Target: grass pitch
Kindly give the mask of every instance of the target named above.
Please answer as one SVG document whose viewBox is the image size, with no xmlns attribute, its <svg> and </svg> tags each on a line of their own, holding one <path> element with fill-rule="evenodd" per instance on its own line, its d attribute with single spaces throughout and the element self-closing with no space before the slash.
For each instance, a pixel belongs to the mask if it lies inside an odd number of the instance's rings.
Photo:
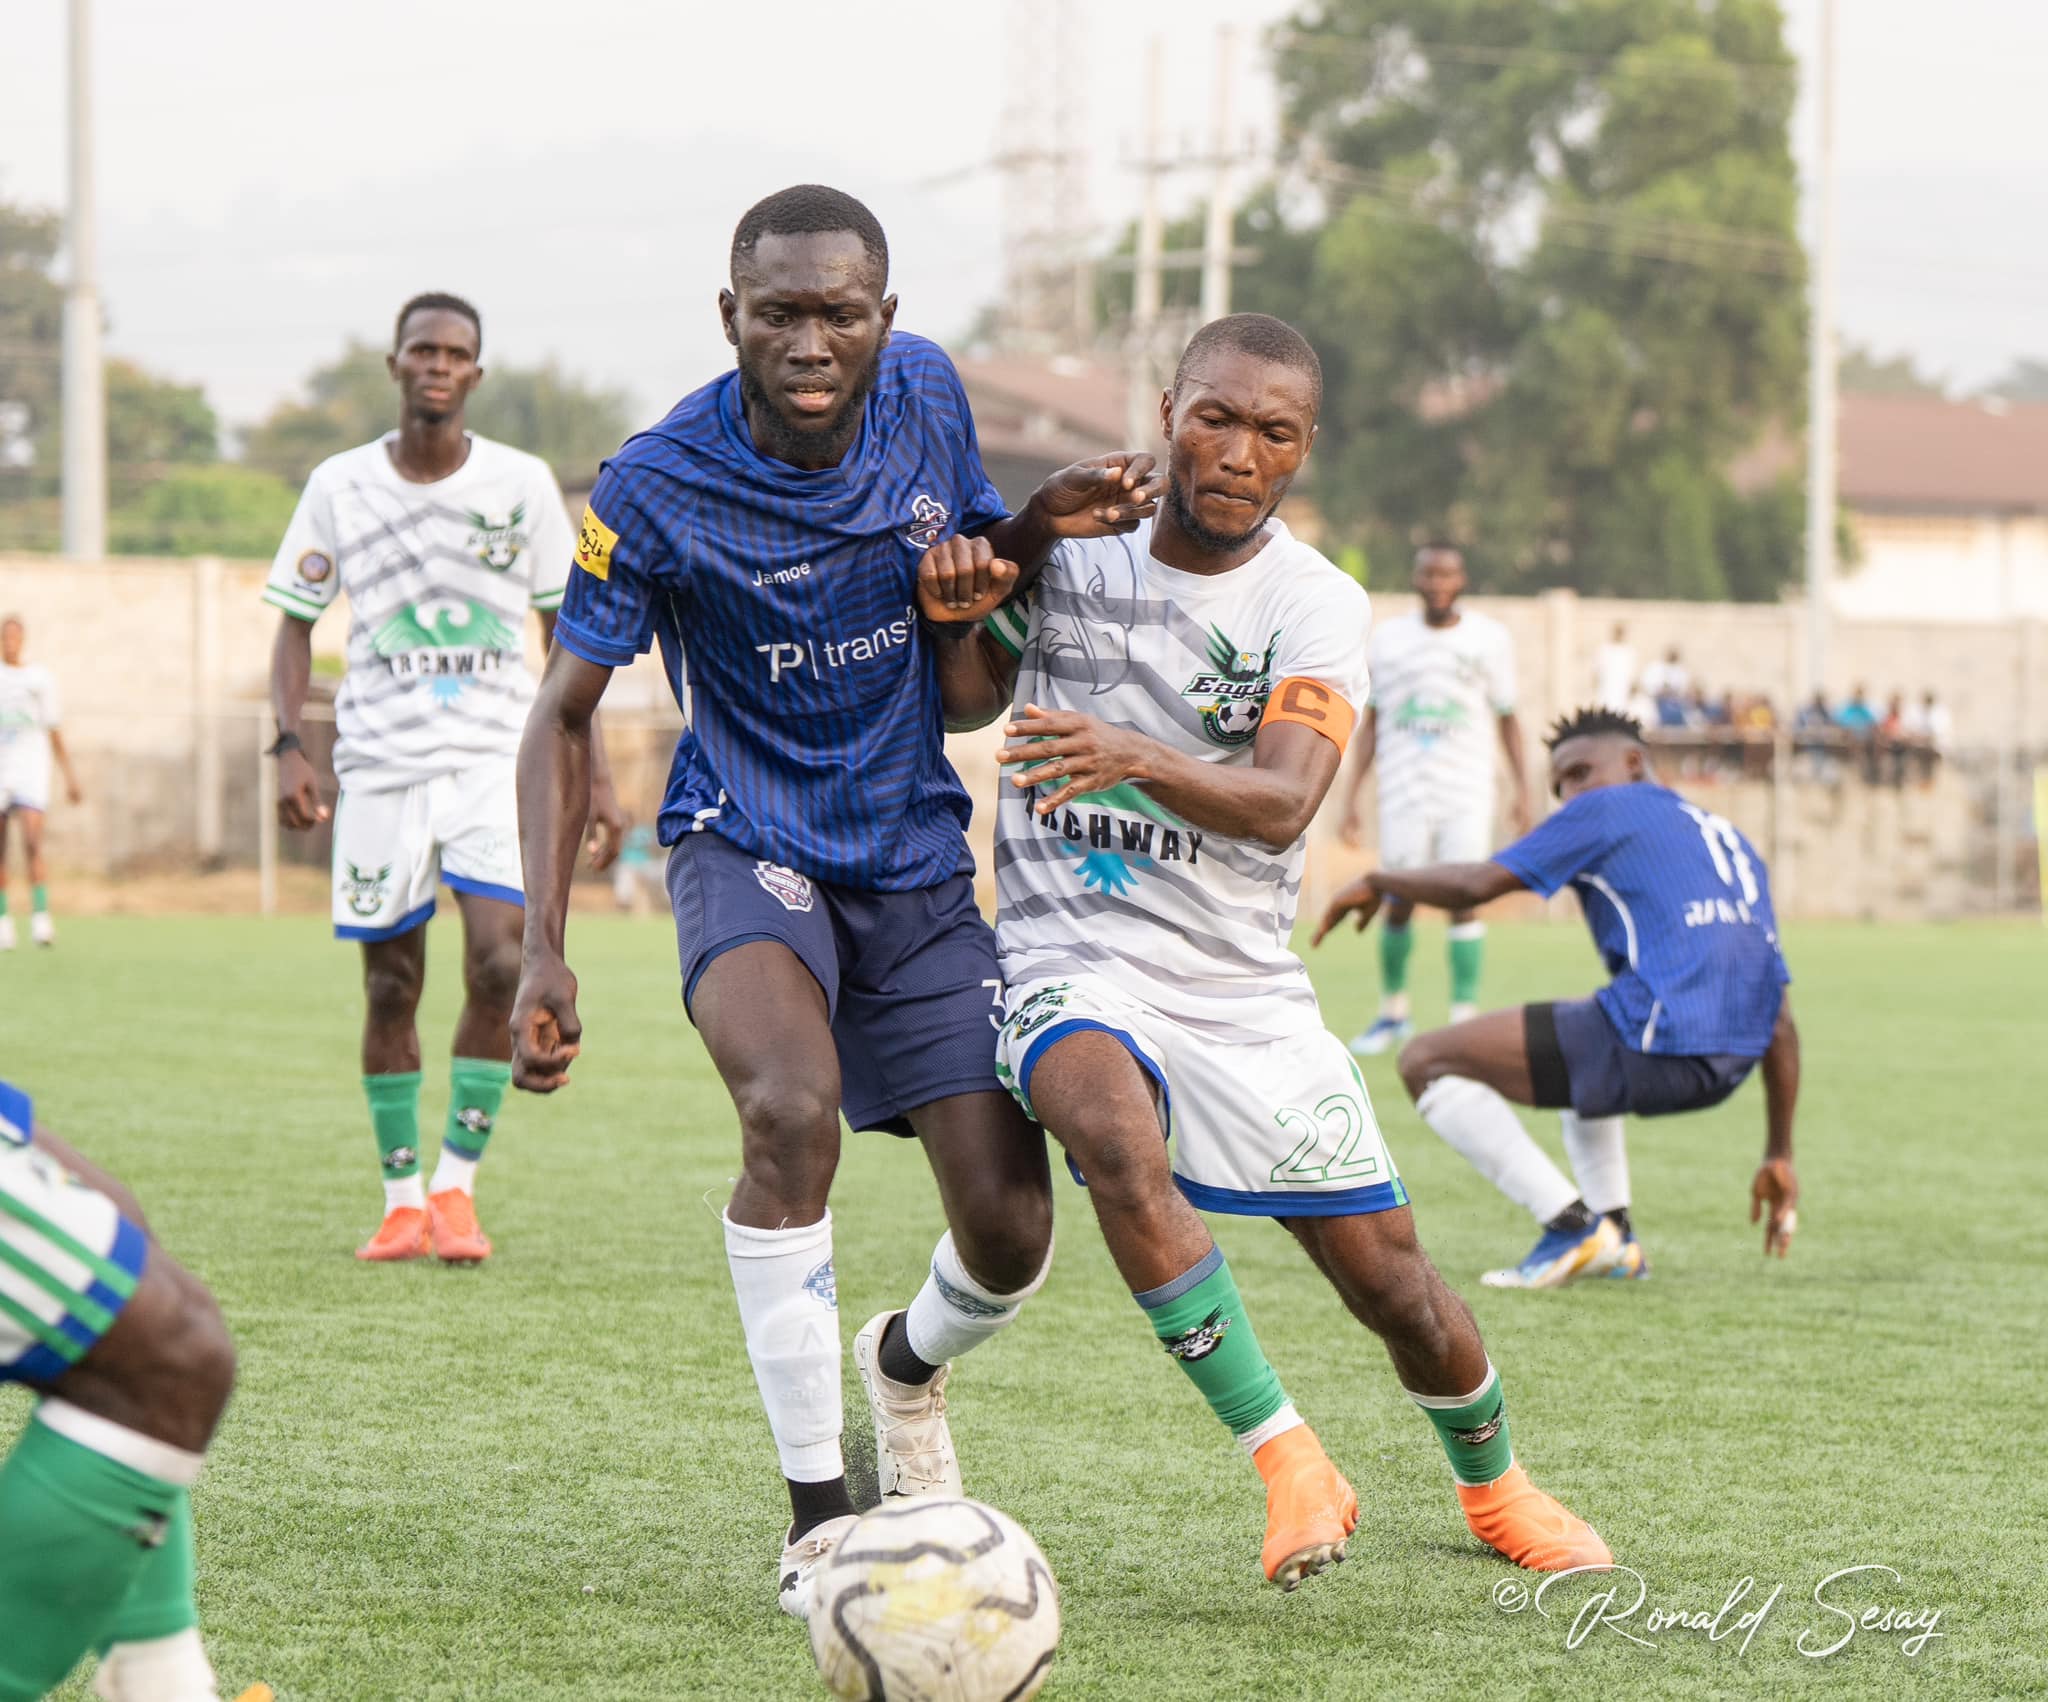
<svg viewBox="0 0 2048 1702">
<path fill-rule="evenodd" d="M 1057 1269 L 1014 1332 L 955 1372 L 953 1413 L 969 1488 L 1033 1530 L 1062 1581 L 1067 1634 L 1048 1695 L 1073 1699 L 2037 1693 L 2048 1687 L 2048 1504 L 2041 1489 L 2048 935 L 2014 927 L 1793 929 L 1789 944 L 1807 1067 L 1797 1155 L 1806 1197 L 1791 1261 L 1765 1263 L 1745 1202 L 1762 1135 L 1757 1084 L 1714 1113 L 1631 1129 L 1638 1218 L 1655 1280 L 1534 1295 L 1481 1290 L 1476 1272 L 1522 1253 L 1532 1227 L 1419 1124 L 1384 1059 L 1367 1072 L 1427 1246 L 1473 1307 L 1506 1383 L 1518 1454 L 1644 1577 L 1645 1604 L 1625 1623 L 1566 1644 L 1589 1584 L 1510 1614 L 1519 1575 L 1468 1538 L 1437 1443 L 1383 1360 L 1280 1230 L 1244 1219 L 1217 1224 L 1264 1343 L 1364 1504 L 1350 1564 L 1284 1598 L 1260 1580 L 1261 1489 L 1122 1293 L 1080 1193 L 1061 1179 Z M 217 1288 L 242 1351 L 241 1387 L 198 1495 L 202 1610 L 228 1693 L 265 1677 L 287 1702 L 800 1697 L 817 1693 L 802 1629 L 775 1611 L 772 1574 L 785 1507 L 730 1297 L 717 1218 L 737 1150 L 729 1108 L 679 1009 L 671 936 L 662 924 L 575 919 L 588 1048 L 567 1094 L 507 1105 L 480 1197 L 499 1255 L 483 1270 L 357 1266 L 349 1253 L 380 1212 L 375 1155 L 356 1083 L 356 960 L 313 922 L 73 920 L 57 952 L 0 958 L 1 1070 L 33 1087 L 46 1120 L 132 1182 L 166 1244 Z M 844 1332 L 913 1291 L 941 1219 L 918 1151 L 872 1135 L 849 1140 L 834 1203 Z M 1489 1004 L 1587 991 L 1598 971 L 1577 927 L 1496 927 L 1485 989 Z M 1370 1007 L 1371 946 L 1348 936 L 1314 961 L 1332 1022 L 1346 1032 Z M 1843 1568 L 1883 1565 L 1826 1587 L 1841 1607 L 1941 1614 L 1917 1657 L 1876 1625 L 1816 1659 L 1851 1623 L 1814 1603 L 1816 1584 Z M 430 1059 L 444 1052 L 456 998 L 454 926 L 435 923 L 425 1032 Z M 1756 1581 L 1719 1636 L 1646 1625 L 1652 1609 L 1711 1617 L 1746 1576 Z M 1419 1011 L 1442 1010 L 1440 934 L 1417 951 Z M 438 1131 L 447 1085 L 431 1063 L 423 1117 Z M 0 1437 L 27 1409 L 20 1391 L 0 1391 Z M 1730 1628 L 1782 1587 L 1752 1638 Z M 848 1415 L 857 1438 L 865 1418 L 848 1359 Z"/>
</svg>

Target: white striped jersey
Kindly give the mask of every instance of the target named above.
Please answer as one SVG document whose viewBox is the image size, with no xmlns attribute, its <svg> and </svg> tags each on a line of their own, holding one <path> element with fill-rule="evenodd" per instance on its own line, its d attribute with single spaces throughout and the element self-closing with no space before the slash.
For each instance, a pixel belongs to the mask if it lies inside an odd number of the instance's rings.
<svg viewBox="0 0 2048 1702">
<path fill-rule="evenodd" d="M 394 434 L 323 461 L 309 480 L 266 581 L 264 600 L 300 619 L 314 622 L 344 589 L 351 607 L 346 671 L 336 702 L 336 771 L 359 790 L 390 790 L 458 771 L 480 758 L 515 755 L 535 685 L 524 659 L 527 612 L 559 607 L 575 544 L 557 483 L 545 461 L 473 434 L 468 458 L 456 472 L 430 485 L 405 480 L 390 461 Z"/>
<path fill-rule="evenodd" d="M 60 723 L 59 695 L 55 681 L 48 669 L 36 664 L 7 665 L 0 662 L 0 755 L 13 746 L 47 748 L 47 734 Z"/>
<path fill-rule="evenodd" d="M 1514 710 L 1516 690 L 1513 645 L 1505 626 L 1484 615 L 1465 610 L 1455 625 L 1433 629 L 1418 613 L 1389 620 L 1377 628 L 1371 646 L 1372 705 L 1376 712 L 1375 766 L 1381 814 L 1418 813 L 1433 821 L 1493 812 L 1498 717 Z"/>
<path fill-rule="evenodd" d="M 1152 558 L 1150 523 L 1123 537 L 1062 542 L 1033 589 L 1028 609 L 1010 605 L 991 618 L 990 631 L 1020 658 L 1014 704 L 1087 713 L 1210 763 L 1247 767 L 1270 699 L 1279 692 L 1278 714 L 1308 706 L 1341 743 L 1365 697 L 1369 598 L 1350 577 L 1271 520 L 1267 544 L 1249 561 L 1221 575 L 1190 575 Z M 1306 851 L 1303 838 L 1277 853 L 1190 825 L 1132 781 L 1079 799 L 1046 818 L 1005 778 L 995 820 L 999 947 L 1005 980 L 1012 986 L 1075 974 L 1099 975 L 1172 1018 L 1224 1038 L 1279 1037 L 1322 1025 L 1305 968 L 1289 947 Z"/>
</svg>

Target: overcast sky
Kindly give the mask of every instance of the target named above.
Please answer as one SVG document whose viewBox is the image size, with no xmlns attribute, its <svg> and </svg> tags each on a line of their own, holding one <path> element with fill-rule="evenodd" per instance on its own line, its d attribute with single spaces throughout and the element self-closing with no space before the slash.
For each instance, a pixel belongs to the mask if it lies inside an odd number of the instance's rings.
<svg viewBox="0 0 2048 1702">
<path fill-rule="evenodd" d="M 791 181 L 822 177 L 867 198 L 891 234 L 903 325 L 942 336 L 958 333 L 996 289 L 1001 222 L 997 178 L 970 170 L 1004 145 L 1003 79 L 1022 57 L 1005 33 L 1008 6 L 1029 3 L 1040 40 L 1052 35 L 1053 0 L 786 0 L 767 11 L 673 0 L 351 0 L 345 7 L 214 0 L 198 6 L 94 0 L 102 278 L 113 351 L 204 387 L 230 423 L 256 418 L 352 335 L 384 339 L 394 306 L 417 288 L 454 288 L 484 308 L 490 356 L 525 363 L 552 356 L 586 378 L 627 388 L 650 416 L 728 362 L 712 308 L 733 221 L 751 200 Z M 2020 353 L 2048 358 L 2048 128 L 2038 84 L 2048 57 L 2048 7 L 2015 0 L 1842 0 L 1839 130 L 1843 330 L 1886 351 L 1908 349 L 1954 381 L 1980 384 Z M 1293 10 L 1286 0 L 1092 0 L 1084 37 L 1061 53 L 1057 75 L 1087 89 L 1090 213 L 1106 225 L 1134 206 L 1137 105 L 1148 31 L 1169 16 L 1174 138 L 1198 139 L 1208 121 L 1214 26 L 1228 18 L 1255 31 Z M 64 0 L 0 0 L 0 196 L 55 205 L 64 195 Z M 1271 134 L 1271 111 L 1256 41 L 1248 39 L 1244 119 Z M 1810 63 L 1820 0 L 1787 0 L 1792 46 Z M 1810 102 L 1800 113 L 1799 151 L 1810 159 Z"/>
</svg>

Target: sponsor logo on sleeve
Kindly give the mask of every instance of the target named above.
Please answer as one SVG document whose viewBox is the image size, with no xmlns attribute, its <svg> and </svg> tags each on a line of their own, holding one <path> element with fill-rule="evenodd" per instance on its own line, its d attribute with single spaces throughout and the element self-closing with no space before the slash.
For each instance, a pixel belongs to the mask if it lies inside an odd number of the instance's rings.
<svg viewBox="0 0 2048 1702">
<path fill-rule="evenodd" d="M 574 560 L 577 567 L 601 581 L 608 580 L 614 550 L 618 540 L 618 534 L 604 523 L 587 502 L 579 526 Z"/>
<path fill-rule="evenodd" d="M 329 555 L 317 549 L 311 549 L 302 553 L 296 564 L 296 575 L 304 585 L 317 586 L 327 580 L 333 571 L 333 561 Z"/>
</svg>

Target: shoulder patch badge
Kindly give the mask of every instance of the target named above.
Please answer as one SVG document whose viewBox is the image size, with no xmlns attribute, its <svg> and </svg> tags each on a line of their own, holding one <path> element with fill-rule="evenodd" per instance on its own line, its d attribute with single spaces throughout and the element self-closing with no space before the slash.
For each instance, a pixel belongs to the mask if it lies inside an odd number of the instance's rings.
<svg viewBox="0 0 2048 1702">
<path fill-rule="evenodd" d="M 575 555 L 575 565 L 599 580 L 608 580 L 613 551 L 618 541 L 618 534 L 606 525 L 595 513 L 593 508 L 586 502 L 579 527 Z"/>
</svg>

